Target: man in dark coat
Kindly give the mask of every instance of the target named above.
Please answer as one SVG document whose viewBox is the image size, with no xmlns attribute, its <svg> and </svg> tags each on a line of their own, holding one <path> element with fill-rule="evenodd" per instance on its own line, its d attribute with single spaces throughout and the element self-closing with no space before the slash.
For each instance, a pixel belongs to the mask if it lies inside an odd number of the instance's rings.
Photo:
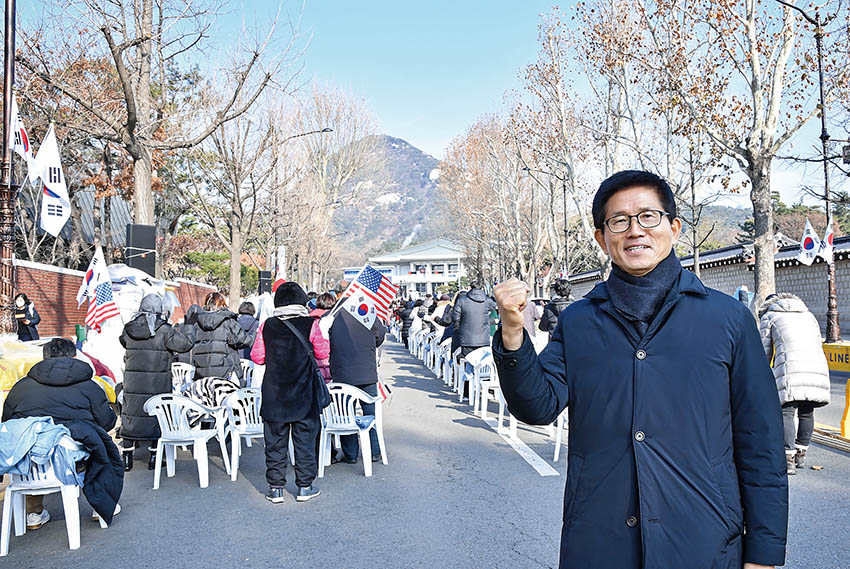
<svg viewBox="0 0 850 569">
<path fill-rule="evenodd" d="M 404 308 L 400 313 L 399 317 L 401 321 L 401 335 L 403 343 L 406 349 L 409 347 L 409 331 L 411 327 L 414 316 L 415 305 L 413 301 L 408 301 Z M 341 293 L 337 293 L 338 297 Z"/>
<path fill-rule="evenodd" d="M 255 315 L 256 310 L 254 304 L 246 301 L 241 303 L 239 307 L 237 322 L 242 329 L 249 334 L 249 345 L 243 349 L 240 355 L 245 359 L 250 359 L 250 354 L 251 348 L 254 342 L 259 325 L 259 322 Z"/>
<path fill-rule="evenodd" d="M 782 419 L 775 387 L 752 315 L 736 299 L 705 287 L 691 272 L 683 270 L 672 249 L 681 229 L 672 192 L 664 180 L 648 172 L 626 171 L 614 175 L 601 184 L 592 205 L 597 241 L 613 262 L 611 277 L 562 312 L 550 343 L 538 357 L 523 330 L 521 310 L 527 301 L 527 286 L 514 278 L 495 288 L 502 324 L 494 339 L 493 350 L 502 389 L 510 410 L 520 421 L 548 425 L 569 404 L 569 452 L 559 567 L 615 567 L 619 569 L 751 569 L 784 564 L 788 507 Z"/>
<path fill-rule="evenodd" d="M 490 345 L 490 312 L 496 309 L 496 303 L 484 293 L 479 284 L 473 282 L 469 291 L 464 295 L 459 296 L 452 310 L 452 316 L 461 349 L 461 357 L 465 357 L 469 353 L 478 348 Z"/>
<path fill-rule="evenodd" d="M 175 354 L 189 351 L 192 347 L 190 339 L 167 323 L 161 297 L 151 293 L 142 299 L 139 311 L 125 326 L 119 340 L 126 351 L 121 410 L 122 423 L 118 435 L 123 439 L 124 469 L 130 471 L 133 465 L 133 450 L 137 441 L 153 441 L 158 439 L 161 435 L 156 417 L 148 415 L 144 410 L 144 404 L 152 396 L 172 391 L 171 365 L 175 360 Z M 150 447 L 149 469 L 155 466 L 155 451 Z"/>
<path fill-rule="evenodd" d="M 552 287 L 553 295 L 549 303 L 545 305 L 541 319 L 538 326 L 541 331 L 548 332 L 550 339 L 557 324 L 560 313 L 573 302 L 571 295 L 571 287 L 569 281 L 565 279 L 558 279 L 553 282 Z"/>
<path fill-rule="evenodd" d="M 276 289 L 274 299 L 275 309 L 272 316 L 263 322 L 258 331 L 251 355 L 253 362 L 266 366 L 262 387 L 261 415 L 264 423 L 266 478 L 269 487 L 266 498 L 274 503 L 283 503 L 290 434 L 292 438 L 295 458 L 295 481 L 298 488 L 297 501 L 302 502 L 318 496 L 321 491 L 312 485 L 318 473 L 317 441 L 320 428 L 319 409 L 315 391 L 314 356 L 309 340 L 316 319 L 310 317 L 306 307 L 307 295 L 297 283 L 285 282 Z"/>
<path fill-rule="evenodd" d="M 85 464 L 86 471 L 83 492 L 93 508 L 107 523 L 111 523 L 123 488 L 123 471 L 118 449 L 107 433 L 115 426 L 116 417 L 110 407 L 104 390 L 92 380 L 93 370 L 88 364 L 75 358 L 76 348 L 72 342 L 63 338 L 55 338 L 43 346 L 44 360 L 34 365 L 26 376 L 13 386 L 4 403 L 2 421 L 30 417 L 47 416 L 68 427 L 72 438 L 83 445 L 91 453 Z M 28 529 L 36 529 L 49 520 L 49 513 L 43 509 L 43 496 L 27 496 Z"/>
<path fill-rule="evenodd" d="M 329 331 L 330 347 L 330 362 L 331 376 L 334 382 L 354 385 L 373 397 L 378 395 L 377 384 L 378 380 L 376 351 L 385 339 L 386 329 L 377 317 L 371 328 L 367 329 L 345 310 L 339 310 Z M 340 437 L 344 460 L 349 463 L 356 463 L 360 451 L 358 435 L 344 435 Z M 376 462 L 382 460 L 375 429 L 370 429 L 371 461 Z M 348 285 L 348 281 L 340 281 L 335 288 L 339 303 Z M 374 404 L 361 404 L 364 415 L 375 415 Z"/>
</svg>

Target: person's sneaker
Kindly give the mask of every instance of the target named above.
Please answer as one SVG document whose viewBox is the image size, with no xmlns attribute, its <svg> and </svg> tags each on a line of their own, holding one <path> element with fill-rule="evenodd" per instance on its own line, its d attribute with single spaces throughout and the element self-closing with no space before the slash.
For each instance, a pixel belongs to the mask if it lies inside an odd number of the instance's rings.
<svg viewBox="0 0 850 569">
<path fill-rule="evenodd" d="M 342 459 L 343 462 L 350 464 L 356 464 L 358 461 L 356 457 L 355 458 L 345 457 L 345 455 Z"/>
<path fill-rule="evenodd" d="M 284 502 L 284 488 L 280 487 L 269 487 L 269 489 L 265 496 L 267 500 L 271 501 L 273 503 L 280 503 Z"/>
<path fill-rule="evenodd" d="M 311 484 L 311 486 L 300 488 L 296 499 L 299 502 L 305 502 L 320 495 L 320 489 L 314 488 Z"/>
<path fill-rule="evenodd" d="M 121 505 L 116 503 L 116 506 L 114 511 L 113 516 L 117 516 L 121 511 Z M 92 522 L 96 522 L 100 519 L 97 513 L 93 511 L 91 518 Z"/>
<path fill-rule="evenodd" d="M 372 462 L 375 463 L 380 462 L 382 461 L 382 457 L 379 453 L 378 455 L 373 455 L 372 458 Z"/>
<path fill-rule="evenodd" d="M 795 458 L 795 454 L 786 454 L 786 459 L 787 475 L 796 475 Z"/>
<path fill-rule="evenodd" d="M 805 468 L 805 458 L 807 449 L 803 448 L 797 448 L 797 451 L 795 455 L 795 464 L 796 468 Z"/>
<path fill-rule="evenodd" d="M 40 513 L 28 513 L 26 518 L 27 530 L 36 530 L 40 528 L 50 520 L 49 512 L 44 508 Z"/>
</svg>

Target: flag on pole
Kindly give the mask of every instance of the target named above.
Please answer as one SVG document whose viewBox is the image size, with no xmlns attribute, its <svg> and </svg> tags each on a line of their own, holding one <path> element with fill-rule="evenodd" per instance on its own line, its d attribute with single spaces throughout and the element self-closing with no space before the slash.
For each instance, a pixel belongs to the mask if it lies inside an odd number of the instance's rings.
<svg viewBox="0 0 850 569">
<path fill-rule="evenodd" d="M 76 298 L 79 308 L 85 299 L 95 296 L 95 286 L 100 283 L 110 280 L 104 255 L 101 247 L 99 245 L 96 249 L 84 276 L 83 281 L 77 293 Z"/>
<path fill-rule="evenodd" d="M 89 304 L 87 314 L 85 320 L 85 324 L 99 332 L 102 324 L 105 320 L 120 314 L 117 306 L 114 302 L 112 284 L 110 280 L 97 284 L 94 288 L 94 297 L 89 299 Z"/>
<path fill-rule="evenodd" d="M 367 264 L 357 277 L 351 284 L 343 295 L 345 298 L 355 295 L 359 297 L 364 296 L 373 302 L 377 316 L 386 322 L 390 320 L 390 304 L 394 298 L 398 291 L 398 287 L 386 276 L 371 267 Z"/>
<path fill-rule="evenodd" d="M 343 308 L 356 320 L 368 329 L 371 329 L 377 315 L 375 303 L 373 299 L 361 293 L 356 293 L 343 300 Z"/>
<path fill-rule="evenodd" d="M 11 134 L 10 147 L 26 162 L 28 175 L 33 183 L 37 174 L 34 170 L 34 157 L 28 135 L 23 123 L 15 95 L 13 94 L 12 100 L 11 127 L 10 132 Z"/>
<path fill-rule="evenodd" d="M 817 256 L 820 248 L 820 241 L 811 224 L 807 218 L 803 235 L 800 244 L 800 250 L 797 257 L 798 261 L 806 265 L 811 265 Z"/>
<path fill-rule="evenodd" d="M 43 230 L 54 236 L 58 236 L 70 216 L 70 202 L 53 125 L 51 124 L 39 150 L 34 160 L 33 168 L 30 174 L 30 178 L 33 182 L 36 177 L 40 177 L 42 186 L 42 200 L 40 225 Z"/>
<path fill-rule="evenodd" d="M 828 221 L 823 240 L 820 243 L 818 254 L 823 260 L 829 264 L 832 264 L 834 260 L 833 251 L 833 241 L 834 239 L 833 222 L 832 216 L 830 216 Z"/>
</svg>

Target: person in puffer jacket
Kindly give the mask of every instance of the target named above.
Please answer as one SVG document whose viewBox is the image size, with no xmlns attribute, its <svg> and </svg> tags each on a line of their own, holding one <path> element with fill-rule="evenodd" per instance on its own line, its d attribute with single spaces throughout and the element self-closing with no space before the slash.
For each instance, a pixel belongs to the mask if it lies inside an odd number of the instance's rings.
<svg viewBox="0 0 850 569">
<path fill-rule="evenodd" d="M 830 382 L 828 365 L 823 350 L 818 322 L 801 299 L 789 293 L 769 295 L 760 307 L 760 331 L 767 358 L 771 361 L 783 415 L 786 460 L 788 475 L 795 474 L 797 469 L 805 466 L 805 455 L 812 438 L 814 423 L 814 408 L 828 405 L 830 396 Z M 795 414 L 799 425 L 795 427 Z"/>
<path fill-rule="evenodd" d="M 156 441 L 161 435 L 156 417 L 148 415 L 144 410 L 144 404 L 151 396 L 172 392 L 171 364 L 175 361 L 175 354 L 189 351 L 193 345 L 187 336 L 167 323 L 167 315 L 163 307 L 162 298 L 155 294 L 149 294 L 142 299 L 138 313 L 125 325 L 119 340 L 126 351 L 124 358 L 123 403 L 121 407 L 122 424 L 118 434 L 123 440 L 123 451 L 124 469 L 128 471 L 133 467 L 134 449 L 138 441 Z M 149 465 L 151 469 L 155 466 L 155 451 L 151 446 Z"/>
<path fill-rule="evenodd" d="M 543 310 L 543 314 L 538 326 L 539 330 L 548 332 L 550 339 L 557 324 L 561 312 L 575 300 L 571 295 L 571 284 L 565 279 L 558 279 L 553 282 L 552 287 L 553 295 L 549 303 L 546 304 Z"/>
<path fill-rule="evenodd" d="M 214 291 L 208 295 L 205 302 L 205 310 L 198 312 L 194 329 L 194 345 L 192 349 L 192 363 L 195 367 L 195 379 L 207 377 L 219 377 L 231 379 L 233 373 L 240 383 L 243 374 L 240 362 L 240 351 L 253 345 L 254 338 L 237 323 L 237 315 L 228 309 L 223 295 Z"/>
</svg>

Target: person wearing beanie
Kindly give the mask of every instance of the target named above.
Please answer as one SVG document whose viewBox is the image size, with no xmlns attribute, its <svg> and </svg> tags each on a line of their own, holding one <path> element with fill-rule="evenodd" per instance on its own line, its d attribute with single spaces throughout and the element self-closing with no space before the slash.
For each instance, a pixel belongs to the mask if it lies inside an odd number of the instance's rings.
<svg viewBox="0 0 850 569">
<path fill-rule="evenodd" d="M 514 418 L 529 424 L 550 425 L 568 407 L 570 428 L 559 567 L 759 569 L 774 567 L 785 563 L 788 518 L 788 485 L 782 415 L 775 382 L 752 313 L 734 297 L 706 287 L 692 272 L 683 269 L 673 249 L 682 229 L 671 187 L 664 179 L 647 171 L 622 171 L 601 182 L 591 207 L 597 243 L 613 263 L 609 278 L 562 312 L 547 347 L 538 355 L 523 325 L 522 310 L 528 302 L 528 285 L 514 278 L 494 288 L 502 322 L 491 344 L 502 393 Z"/>
<path fill-rule="evenodd" d="M 260 413 L 264 423 L 267 492 L 266 498 L 274 503 L 283 503 L 290 434 L 294 445 L 295 465 L 296 501 L 303 502 L 318 496 L 320 491 L 312 485 L 318 473 L 317 441 L 320 429 L 320 411 L 314 389 L 314 348 L 308 343 L 316 320 L 309 316 L 307 306 L 308 298 L 301 286 L 292 282 L 284 282 L 275 289 L 273 315 L 260 325 L 251 352 L 251 359 L 257 364 L 266 366 L 262 387 L 262 404 Z"/>
</svg>

